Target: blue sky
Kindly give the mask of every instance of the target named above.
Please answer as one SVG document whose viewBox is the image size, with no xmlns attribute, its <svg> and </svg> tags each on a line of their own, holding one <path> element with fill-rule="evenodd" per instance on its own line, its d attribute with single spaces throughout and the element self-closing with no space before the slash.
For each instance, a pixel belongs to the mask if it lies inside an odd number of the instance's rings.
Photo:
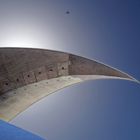
<svg viewBox="0 0 140 140">
<path fill-rule="evenodd" d="M 15 47 L 37 47 L 62 51 L 68 52 L 98 60 L 121 70 L 133 76 L 140 81 L 140 26 L 140 1 L 134 0 L 68 0 L 26 0 L 22 1 L 16 0 L 0 0 L 0 46 Z M 15 118 L 11 123 L 41 136 L 49 140 L 86 140 L 84 139 L 93 140 L 133 140 L 131 139 L 140 140 L 140 112 L 139 108 L 140 104 L 140 88 L 139 84 L 128 81 L 114 80 L 99 80 L 97 81 L 90 81 L 68 87 L 49 96 L 35 104 Z M 68 9 L 71 14 L 65 14 Z"/>
</svg>

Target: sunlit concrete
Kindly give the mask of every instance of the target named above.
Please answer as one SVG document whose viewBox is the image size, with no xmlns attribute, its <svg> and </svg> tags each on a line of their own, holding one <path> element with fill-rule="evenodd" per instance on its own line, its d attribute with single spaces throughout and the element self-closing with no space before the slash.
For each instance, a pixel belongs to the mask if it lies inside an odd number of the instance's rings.
<svg viewBox="0 0 140 140">
<path fill-rule="evenodd" d="M 115 79 L 120 79 L 136 81 L 136 80 L 127 74 L 120 71 L 104 64 L 98 62 L 94 60 L 92 60 L 71 54 L 67 53 L 48 50 L 42 49 L 38 49 L 16 48 L 1 48 L 0 51 L 0 119 L 4 120 L 9 121 L 34 103 L 54 92 L 58 90 L 76 83 L 82 82 L 87 80 L 106 79 L 106 78 L 110 79 L 114 78 Z"/>
</svg>

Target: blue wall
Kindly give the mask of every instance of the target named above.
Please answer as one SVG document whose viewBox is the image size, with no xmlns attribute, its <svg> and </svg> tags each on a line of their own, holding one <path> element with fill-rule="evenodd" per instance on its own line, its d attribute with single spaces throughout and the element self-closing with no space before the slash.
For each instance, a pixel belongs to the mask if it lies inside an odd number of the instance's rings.
<svg viewBox="0 0 140 140">
<path fill-rule="evenodd" d="M 10 124 L 0 120 L 0 140 L 43 140 L 43 139 L 35 135 L 24 130 L 14 126 Z"/>
</svg>

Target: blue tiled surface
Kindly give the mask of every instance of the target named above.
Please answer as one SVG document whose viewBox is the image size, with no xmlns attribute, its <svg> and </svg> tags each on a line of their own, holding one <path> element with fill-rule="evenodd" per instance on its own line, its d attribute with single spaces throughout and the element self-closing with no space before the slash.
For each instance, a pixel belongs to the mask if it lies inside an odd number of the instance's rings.
<svg viewBox="0 0 140 140">
<path fill-rule="evenodd" d="M 12 125 L 1 120 L 0 121 L 0 140 L 44 140 L 38 136 L 35 135 L 22 129 Z"/>
</svg>

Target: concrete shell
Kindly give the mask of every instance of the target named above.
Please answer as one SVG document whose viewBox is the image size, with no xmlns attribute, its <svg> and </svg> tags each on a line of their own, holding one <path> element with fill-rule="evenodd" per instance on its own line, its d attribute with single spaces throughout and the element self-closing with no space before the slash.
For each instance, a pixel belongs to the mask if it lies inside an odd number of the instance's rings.
<svg viewBox="0 0 140 140">
<path fill-rule="evenodd" d="M 124 79 L 128 80 L 137 81 L 127 74 L 120 71 L 104 64 L 98 62 L 94 60 L 90 60 L 82 57 L 67 53 L 55 51 L 41 49 L 9 48 L 1 48 L 0 51 L 0 118 L 6 121 L 10 121 L 12 119 L 21 112 L 37 101 L 54 92 L 67 86 L 87 80 L 91 80 L 109 78 Z"/>
</svg>

